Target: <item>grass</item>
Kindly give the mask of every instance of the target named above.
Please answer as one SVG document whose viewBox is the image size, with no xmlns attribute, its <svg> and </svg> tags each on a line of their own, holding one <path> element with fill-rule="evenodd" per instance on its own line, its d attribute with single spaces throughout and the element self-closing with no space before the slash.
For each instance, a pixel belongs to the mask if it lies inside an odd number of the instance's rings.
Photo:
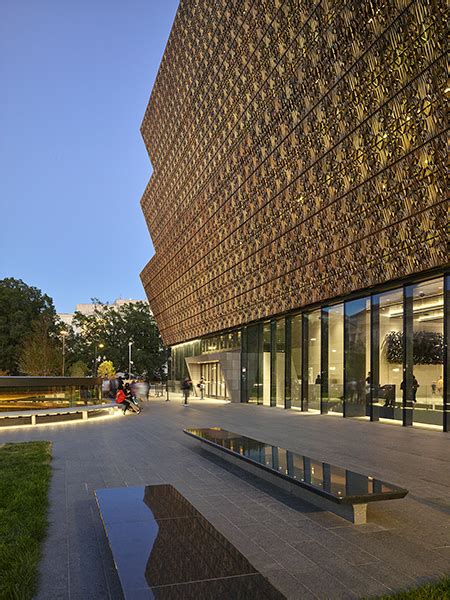
<svg viewBox="0 0 450 600">
<path fill-rule="evenodd" d="M 41 554 L 41 546 L 46 534 L 47 524 L 48 490 L 50 478 L 51 444 L 47 442 L 31 442 L 27 443 L 5 444 L 0 448 L 0 600 L 31 600 L 37 591 L 38 567 Z"/>
<path fill-rule="evenodd" d="M 414 589 L 398 593 L 380 598 L 379 600 L 446 600 L 450 599 L 450 577 L 449 577 L 437 582 L 424 585 Z"/>
</svg>

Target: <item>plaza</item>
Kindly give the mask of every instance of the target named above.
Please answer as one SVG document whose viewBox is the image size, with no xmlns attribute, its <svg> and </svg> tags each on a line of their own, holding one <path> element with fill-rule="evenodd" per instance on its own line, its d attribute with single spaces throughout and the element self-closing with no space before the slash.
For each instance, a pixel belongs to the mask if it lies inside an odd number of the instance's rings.
<svg viewBox="0 0 450 600">
<path fill-rule="evenodd" d="M 448 436 L 442 432 L 390 426 L 385 424 L 281 410 L 257 405 L 195 401 L 186 409 L 175 394 L 170 402 L 156 400 L 146 403 L 141 414 L 76 424 L 3 430 L 3 442 L 50 440 L 53 445 L 52 480 L 50 489 L 49 528 L 40 569 L 39 600 L 102 598 L 113 600 L 123 598 L 120 585 L 94 496 L 94 489 L 170 483 L 181 493 L 266 577 L 288 598 L 366 598 L 385 594 L 439 578 L 450 571 L 450 457 L 448 451 Z M 392 482 L 410 490 L 406 498 L 370 506 L 368 524 L 356 526 L 333 514 L 314 508 L 247 473 L 199 450 L 195 442 L 183 434 L 183 428 L 219 426 L 299 452 Z"/>
</svg>

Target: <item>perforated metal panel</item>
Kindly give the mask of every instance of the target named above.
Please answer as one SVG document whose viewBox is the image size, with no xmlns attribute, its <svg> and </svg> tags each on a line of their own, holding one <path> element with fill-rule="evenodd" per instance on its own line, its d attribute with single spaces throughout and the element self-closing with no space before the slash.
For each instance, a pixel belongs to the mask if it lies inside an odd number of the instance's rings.
<svg viewBox="0 0 450 600">
<path fill-rule="evenodd" d="M 173 344 L 445 264 L 448 259 L 446 247 L 445 159 L 446 3 L 437 0 L 325 1 L 314 4 L 307 0 L 243 0 L 204 2 L 182 0 L 141 128 L 155 170 L 141 201 L 156 253 L 140 275 L 166 344 Z"/>
</svg>

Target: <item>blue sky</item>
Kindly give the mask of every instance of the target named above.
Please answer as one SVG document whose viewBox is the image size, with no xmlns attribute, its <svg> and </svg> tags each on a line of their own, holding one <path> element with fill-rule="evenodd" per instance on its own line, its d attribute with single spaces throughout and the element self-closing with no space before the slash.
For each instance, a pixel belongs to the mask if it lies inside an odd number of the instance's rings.
<svg viewBox="0 0 450 600">
<path fill-rule="evenodd" d="M 72 312 L 76 303 L 89 302 L 92 296 L 111 302 L 118 297 L 145 298 L 138 274 L 154 252 L 139 202 L 151 173 L 151 166 L 139 129 L 178 5 L 177 0 L 0 0 L 0 277 L 14 277 L 38 287 L 53 298 L 58 312 Z"/>
</svg>

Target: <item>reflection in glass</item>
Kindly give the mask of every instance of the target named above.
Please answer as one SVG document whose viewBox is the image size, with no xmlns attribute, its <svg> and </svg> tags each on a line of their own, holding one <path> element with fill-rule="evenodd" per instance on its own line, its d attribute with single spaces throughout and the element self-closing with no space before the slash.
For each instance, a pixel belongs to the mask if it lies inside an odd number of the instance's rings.
<svg viewBox="0 0 450 600">
<path fill-rule="evenodd" d="M 345 303 L 345 417 L 363 417 L 369 415 L 370 386 L 371 377 L 370 370 L 370 298 L 363 298 Z"/>
<path fill-rule="evenodd" d="M 307 355 L 308 359 L 307 371 L 308 375 L 308 410 L 320 412 L 321 384 L 321 366 L 320 362 L 321 350 L 321 328 L 320 309 L 307 314 L 308 326 Z"/>
</svg>

